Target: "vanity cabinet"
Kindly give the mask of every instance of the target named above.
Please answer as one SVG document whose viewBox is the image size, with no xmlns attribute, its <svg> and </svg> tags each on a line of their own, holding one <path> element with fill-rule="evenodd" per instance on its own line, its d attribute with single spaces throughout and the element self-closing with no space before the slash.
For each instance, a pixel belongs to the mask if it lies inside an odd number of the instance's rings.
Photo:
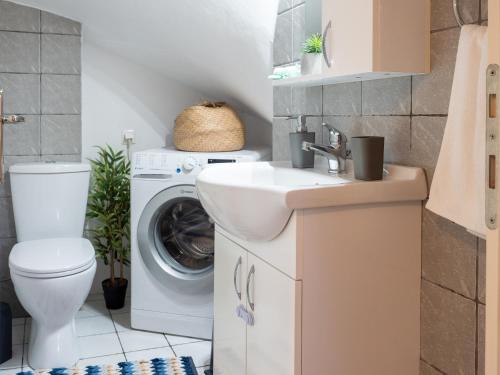
<svg viewBox="0 0 500 375">
<path fill-rule="evenodd" d="M 417 200 L 295 210 L 281 233 L 270 241 L 249 241 L 239 238 L 216 225 L 215 246 L 214 335 L 214 374 L 219 375 L 302 375 L 322 374 L 343 375 L 418 375 L 419 371 L 421 201 Z M 253 314 L 254 324 L 248 324 L 237 316 L 236 310 L 240 305 Z"/>
<path fill-rule="evenodd" d="M 420 74 L 424 74 L 430 72 L 430 19 L 431 9 L 430 0 L 312 0 L 306 3 L 306 22 L 313 22 L 314 16 L 307 16 L 308 10 L 321 8 L 321 21 L 314 27 L 306 26 L 307 37 L 313 32 L 321 32 L 324 40 L 323 49 L 323 65 L 321 74 L 303 76 L 272 81 L 275 86 L 288 85 L 308 86 Z M 313 2 L 322 2 L 315 6 Z"/>
<path fill-rule="evenodd" d="M 214 324 L 214 374 L 225 375 L 300 374 L 300 334 L 301 282 L 294 280 L 216 231 L 217 248 L 215 265 Z M 238 306 L 243 307 L 254 316 L 254 324 L 248 324 L 235 313 Z"/>
</svg>

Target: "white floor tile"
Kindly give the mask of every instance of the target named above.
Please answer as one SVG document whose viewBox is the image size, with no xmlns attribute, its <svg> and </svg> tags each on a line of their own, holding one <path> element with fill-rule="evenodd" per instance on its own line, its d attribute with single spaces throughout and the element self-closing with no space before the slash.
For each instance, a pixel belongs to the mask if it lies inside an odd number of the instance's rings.
<svg viewBox="0 0 500 375">
<path fill-rule="evenodd" d="M 197 367 L 197 371 L 199 375 L 203 375 L 205 370 L 207 370 L 211 367 L 209 366 L 200 366 L 202 367 Z"/>
<path fill-rule="evenodd" d="M 101 315 L 102 316 L 98 316 L 83 318 L 76 319 L 76 330 L 78 336 L 86 336 L 98 334 L 110 333 L 114 333 L 115 329 L 112 321 L 110 317 Z"/>
<path fill-rule="evenodd" d="M 207 366 L 210 364 L 211 350 L 211 343 L 207 341 L 203 341 L 199 342 L 180 345 L 178 345 L 172 348 L 177 356 L 191 356 L 194 362 L 197 367 Z"/>
<path fill-rule="evenodd" d="M 117 314 L 130 313 L 130 306 L 131 300 L 130 302 L 130 297 L 127 297 L 125 301 L 125 304 L 123 308 L 114 310 L 109 310 L 110 312 L 113 316 Z"/>
<path fill-rule="evenodd" d="M 120 332 L 127 331 L 131 330 L 130 317 L 130 313 L 123 313 L 119 314 L 113 314 L 112 317 L 113 320 L 117 331 Z"/>
<path fill-rule="evenodd" d="M 17 373 L 22 371 L 22 368 L 15 368 L 13 369 L 9 369 L 1 370 L 0 368 L 0 375 L 16 375 Z"/>
<path fill-rule="evenodd" d="M 103 293 L 91 293 L 93 294 L 89 294 L 86 300 L 87 301 L 104 300 L 104 298 Z"/>
<path fill-rule="evenodd" d="M 76 316 L 77 319 L 82 318 L 102 315 L 106 315 L 108 314 L 108 310 L 106 308 L 104 300 L 96 300 L 92 301 L 88 301 L 81 307 Z"/>
<path fill-rule="evenodd" d="M 18 325 L 12 326 L 12 345 L 19 345 L 24 343 L 24 328 L 25 330 L 24 324 L 22 325 Z"/>
<path fill-rule="evenodd" d="M 161 348 L 157 348 L 131 352 L 126 352 L 125 354 L 128 361 L 150 360 L 154 358 L 170 358 L 174 357 L 174 354 L 170 347 L 165 347 Z"/>
<path fill-rule="evenodd" d="M 192 338 L 188 337 L 171 335 L 166 334 L 167 339 L 169 342 L 171 346 L 180 345 L 190 343 L 198 342 L 199 341 L 203 341 L 200 339 Z"/>
<path fill-rule="evenodd" d="M 154 333 L 141 331 L 131 331 L 120 332 L 118 333 L 123 347 L 125 352 L 141 350 L 154 348 L 168 346 L 168 343 L 163 334 Z"/>
<path fill-rule="evenodd" d="M 23 344 L 18 344 L 20 345 L 13 345 L 12 348 L 12 358 L 4 363 L 0 364 L 0 370 L 6 369 L 10 369 L 22 367 L 23 349 Z"/>
<path fill-rule="evenodd" d="M 108 334 L 80 337 L 78 338 L 80 349 L 80 357 L 83 358 L 95 357 L 122 353 L 122 349 L 116 333 L 112 333 Z"/>
<path fill-rule="evenodd" d="M 78 361 L 77 366 L 83 368 L 87 366 L 98 365 L 116 364 L 120 362 L 124 362 L 126 360 L 124 355 L 122 354 L 115 354 L 113 355 L 103 356 L 90 358 L 82 359 Z"/>
</svg>

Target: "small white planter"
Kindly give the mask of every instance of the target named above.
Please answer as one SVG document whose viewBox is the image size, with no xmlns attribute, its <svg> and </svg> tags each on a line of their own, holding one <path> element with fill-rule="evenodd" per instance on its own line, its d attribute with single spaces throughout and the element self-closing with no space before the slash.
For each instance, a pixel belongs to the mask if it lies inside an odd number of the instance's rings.
<svg viewBox="0 0 500 375">
<path fill-rule="evenodd" d="M 301 62 L 301 75 L 321 74 L 322 70 L 322 54 L 318 53 L 306 53 L 302 55 Z"/>
</svg>

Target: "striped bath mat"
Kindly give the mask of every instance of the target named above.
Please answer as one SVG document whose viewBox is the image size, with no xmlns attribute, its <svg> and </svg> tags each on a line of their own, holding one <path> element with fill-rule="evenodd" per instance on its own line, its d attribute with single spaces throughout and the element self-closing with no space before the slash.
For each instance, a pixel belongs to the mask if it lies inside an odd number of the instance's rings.
<svg viewBox="0 0 500 375">
<path fill-rule="evenodd" d="M 176 357 L 174 358 L 157 358 L 147 361 L 148 360 L 129 362 L 121 362 L 117 364 L 101 365 L 70 368 L 58 368 L 21 372 L 16 375 L 198 375 L 198 374 L 191 357 Z"/>
</svg>

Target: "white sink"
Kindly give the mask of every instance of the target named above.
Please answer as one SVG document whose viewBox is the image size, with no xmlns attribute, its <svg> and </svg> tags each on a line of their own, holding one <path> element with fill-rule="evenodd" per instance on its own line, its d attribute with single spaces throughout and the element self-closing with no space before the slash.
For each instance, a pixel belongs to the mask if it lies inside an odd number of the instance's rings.
<svg viewBox="0 0 500 375">
<path fill-rule="evenodd" d="M 253 162 L 251 163 L 225 164 L 211 166 L 202 171 L 197 179 L 197 190 L 202 205 L 215 222 L 231 234 L 248 241 L 269 241 L 276 237 L 286 225 L 294 209 L 302 209 L 415 200 L 425 199 L 427 195 L 426 179 L 423 170 L 419 168 L 386 165 L 387 174 L 382 181 L 357 181 L 349 172 L 344 175 L 334 176 L 327 173 L 326 168 L 306 169 L 293 169 L 288 162 Z M 348 171 L 352 164 L 348 163 Z"/>
</svg>

